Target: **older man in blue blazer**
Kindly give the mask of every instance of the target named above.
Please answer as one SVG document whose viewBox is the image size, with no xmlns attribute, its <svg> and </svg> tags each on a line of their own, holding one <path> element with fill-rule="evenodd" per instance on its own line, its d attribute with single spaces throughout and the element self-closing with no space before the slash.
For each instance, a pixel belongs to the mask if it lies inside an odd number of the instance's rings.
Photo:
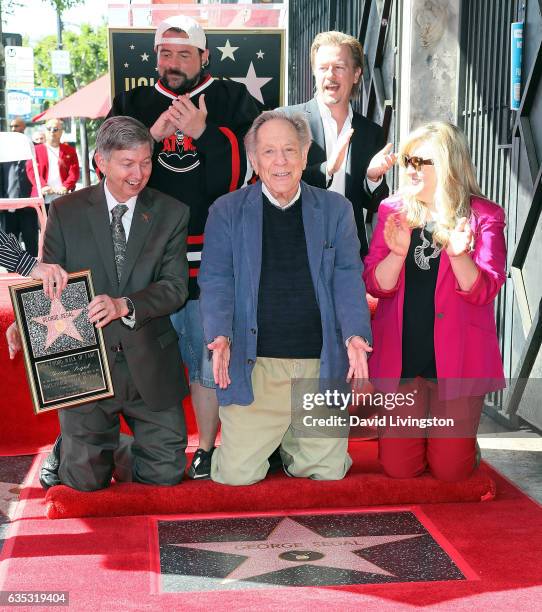
<svg viewBox="0 0 542 612">
<path fill-rule="evenodd" d="M 303 397 L 330 388 L 331 380 L 346 380 L 352 384 L 367 377 L 367 355 L 371 350 L 371 334 L 355 220 L 350 202 L 340 195 L 310 186 L 300 181 L 310 144 L 310 128 L 302 115 L 289 115 L 283 111 L 267 111 L 257 118 L 244 139 L 249 158 L 261 182 L 221 197 L 211 207 L 205 230 L 206 238 L 198 281 L 201 289 L 200 307 L 209 350 L 213 352 L 213 369 L 219 399 L 223 441 L 212 457 L 211 479 L 225 484 L 244 485 L 263 480 L 269 468 L 268 456 L 279 446 L 285 471 L 291 476 L 328 480 L 343 479 L 351 464 L 344 427 L 339 433 L 310 432 L 310 422 L 300 418 L 306 430 L 294 426 L 294 416 L 304 412 L 292 390 L 292 380 L 303 381 Z"/>
</svg>

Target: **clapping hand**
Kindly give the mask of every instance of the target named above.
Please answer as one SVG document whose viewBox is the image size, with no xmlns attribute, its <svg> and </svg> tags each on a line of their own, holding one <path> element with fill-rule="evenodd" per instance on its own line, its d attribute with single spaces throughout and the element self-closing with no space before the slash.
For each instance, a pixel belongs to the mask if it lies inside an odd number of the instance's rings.
<svg viewBox="0 0 542 612">
<path fill-rule="evenodd" d="M 397 156 L 392 152 L 393 144 L 389 142 L 384 148 L 374 155 L 369 164 L 366 175 L 369 180 L 376 182 L 380 180 L 393 166 L 397 160 Z"/>
<path fill-rule="evenodd" d="M 169 109 L 161 114 L 150 129 L 151 134 L 153 138 L 156 142 L 160 142 L 175 133 L 175 128 L 174 124 L 170 120 Z"/>
<path fill-rule="evenodd" d="M 341 168 L 349 146 L 350 140 L 354 132 L 352 128 L 339 136 L 335 147 L 327 163 L 326 169 L 329 176 L 333 175 Z"/>
<path fill-rule="evenodd" d="M 172 102 L 172 104 L 168 110 L 169 116 L 169 121 L 179 130 L 184 134 L 195 139 L 199 138 L 205 130 L 208 111 L 207 110 L 205 100 L 205 94 L 202 94 L 199 99 L 199 108 L 195 106 L 188 95 L 182 95 Z"/>
<path fill-rule="evenodd" d="M 400 257 L 406 257 L 409 249 L 411 236 L 410 228 L 403 214 L 399 213 L 394 214 L 390 214 L 386 220 L 384 228 L 384 238 L 387 245 L 391 252 Z"/>
<path fill-rule="evenodd" d="M 448 243 L 446 247 L 446 252 L 449 257 L 457 257 L 471 250 L 473 236 L 471 228 L 466 217 L 462 217 L 458 221 L 454 230 L 451 231 Z"/>
</svg>

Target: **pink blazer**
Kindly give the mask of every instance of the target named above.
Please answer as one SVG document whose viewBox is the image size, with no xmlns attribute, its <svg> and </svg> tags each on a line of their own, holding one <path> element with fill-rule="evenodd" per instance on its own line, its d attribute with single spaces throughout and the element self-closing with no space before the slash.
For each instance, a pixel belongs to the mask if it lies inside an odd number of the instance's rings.
<svg viewBox="0 0 542 612">
<path fill-rule="evenodd" d="M 440 389 L 443 379 L 452 379 L 444 382 L 446 399 L 468 395 L 480 395 L 505 387 L 502 360 L 498 342 L 494 312 L 494 300 L 505 280 L 506 248 L 504 233 L 505 211 L 496 204 L 485 199 L 473 196 L 471 200 L 472 213 L 470 223 L 474 236 L 474 249 L 471 256 L 479 269 L 479 276 L 469 292 L 460 291 L 445 250 L 441 252 L 435 295 L 435 315 L 434 338 L 436 366 Z M 388 215 L 396 212 L 403 206 L 400 197 L 394 196 L 382 201 L 378 213 L 378 220 L 365 262 L 364 279 L 368 292 L 379 299 L 372 325 L 374 350 L 369 360 L 369 371 L 372 379 L 386 380 L 388 384 L 380 384 L 391 389 L 393 385 L 387 379 L 399 379 L 402 367 L 402 318 L 404 298 L 405 272 L 403 267 L 396 285 L 391 291 L 381 289 L 374 275 L 378 264 L 389 252 L 382 232 Z"/>
</svg>

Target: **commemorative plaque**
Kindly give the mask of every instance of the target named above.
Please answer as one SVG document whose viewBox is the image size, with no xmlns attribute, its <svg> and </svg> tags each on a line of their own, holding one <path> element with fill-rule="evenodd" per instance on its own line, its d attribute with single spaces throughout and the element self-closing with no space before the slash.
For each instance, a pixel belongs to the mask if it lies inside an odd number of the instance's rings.
<svg viewBox="0 0 542 612">
<path fill-rule="evenodd" d="M 68 283 L 60 298 L 51 300 L 44 294 L 42 281 L 33 281 L 10 286 L 10 293 L 23 347 L 26 371 L 36 413 L 73 406 L 113 396 L 113 390 L 109 366 L 101 329 L 97 329 L 88 319 L 88 305 L 94 296 L 90 270 L 69 274 Z"/>
</svg>

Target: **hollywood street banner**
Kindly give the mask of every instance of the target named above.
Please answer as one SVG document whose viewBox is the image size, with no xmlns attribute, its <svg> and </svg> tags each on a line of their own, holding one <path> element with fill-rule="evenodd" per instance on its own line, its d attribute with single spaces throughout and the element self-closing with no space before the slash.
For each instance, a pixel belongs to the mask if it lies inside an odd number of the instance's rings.
<svg viewBox="0 0 542 612">
<path fill-rule="evenodd" d="M 266 109 L 272 109 L 284 104 L 284 31 L 267 29 L 255 30 L 217 30 L 209 29 L 206 33 L 210 55 L 209 73 L 214 77 L 233 80 L 244 84 L 255 99 Z M 109 43 L 112 97 L 121 92 L 130 90 L 141 85 L 153 85 L 158 80 L 156 54 L 153 50 L 155 29 L 119 29 L 111 28 L 109 32 Z"/>
</svg>

